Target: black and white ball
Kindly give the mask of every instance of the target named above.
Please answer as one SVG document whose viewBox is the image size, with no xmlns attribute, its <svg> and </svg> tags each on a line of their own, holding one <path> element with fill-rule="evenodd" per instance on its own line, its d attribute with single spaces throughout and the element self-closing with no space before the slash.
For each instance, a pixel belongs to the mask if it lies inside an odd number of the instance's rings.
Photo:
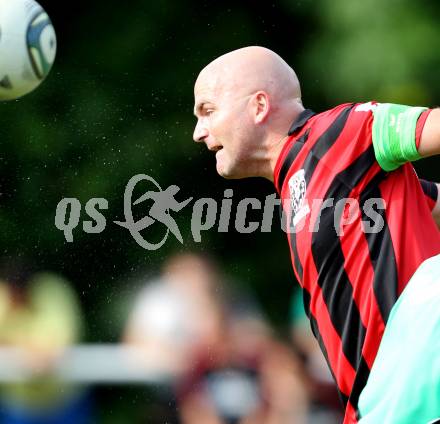
<svg viewBox="0 0 440 424">
<path fill-rule="evenodd" d="M 49 17 L 40 5 L 33 0 L 0 0 L 0 100 L 9 100 L 18 98 L 34 90 L 47 76 L 54 62 L 56 53 L 56 35 Z"/>
</svg>

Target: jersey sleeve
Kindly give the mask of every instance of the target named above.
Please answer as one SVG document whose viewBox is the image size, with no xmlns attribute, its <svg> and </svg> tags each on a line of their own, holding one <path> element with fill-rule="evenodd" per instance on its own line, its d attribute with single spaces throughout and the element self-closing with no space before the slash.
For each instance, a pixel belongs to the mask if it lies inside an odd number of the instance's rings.
<svg viewBox="0 0 440 424">
<path fill-rule="evenodd" d="M 420 181 L 428 206 L 432 212 L 437 202 L 439 193 L 438 192 L 438 185 L 433 182 L 421 179 L 420 180 Z"/>
<path fill-rule="evenodd" d="M 421 138 L 424 126 L 426 121 L 429 114 L 433 109 L 427 109 L 421 114 L 417 121 L 415 138 L 416 137 L 416 144 L 417 150 L 419 147 Z"/>
<path fill-rule="evenodd" d="M 414 107 L 402 105 L 386 103 L 378 103 L 373 111 L 373 118 L 372 137 L 375 155 L 378 163 L 384 171 L 391 171 L 396 169 L 404 163 L 414 161 L 420 158 L 418 151 L 417 135 L 419 118 L 426 120 L 426 114 L 422 114 L 429 109 L 422 107 Z"/>
</svg>

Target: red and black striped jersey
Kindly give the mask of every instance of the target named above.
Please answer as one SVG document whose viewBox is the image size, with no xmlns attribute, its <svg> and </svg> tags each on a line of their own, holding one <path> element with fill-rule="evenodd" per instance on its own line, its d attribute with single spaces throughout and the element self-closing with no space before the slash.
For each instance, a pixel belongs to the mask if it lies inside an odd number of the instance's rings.
<svg viewBox="0 0 440 424">
<path fill-rule="evenodd" d="M 384 172 L 376 161 L 372 139 L 373 112 L 366 104 L 344 104 L 317 115 L 309 110 L 303 111 L 290 129 L 288 139 L 277 162 L 274 174 L 274 181 L 283 203 L 294 270 L 303 290 L 305 308 L 311 322 L 311 326 L 329 365 L 346 409 L 344 424 L 357 422 L 357 407 L 359 396 L 365 386 L 373 363 L 392 307 L 419 265 L 426 259 L 440 253 L 440 234 L 431 215 L 422 186 L 411 164 L 406 164 L 391 172 Z M 437 196 L 433 188 L 424 187 L 428 195 Z"/>
</svg>

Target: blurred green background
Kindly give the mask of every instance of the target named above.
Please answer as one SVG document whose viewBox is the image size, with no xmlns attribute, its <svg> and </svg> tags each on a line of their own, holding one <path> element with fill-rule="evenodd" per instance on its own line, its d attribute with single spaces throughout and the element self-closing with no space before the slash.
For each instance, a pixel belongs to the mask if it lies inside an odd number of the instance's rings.
<svg viewBox="0 0 440 424">
<path fill-rule="evenodd" d="M 123 299 L 128 298 L 136 283 L 132 276 L 138 274 L 155 274 L 168 254 L 187 249 L 212 253 L 234 282 L 253 289 L 270 319 L 283 332 L 287 328 L 289 299 L 294 283 L 286 237 L 276 224 L 272 233 L 218 233 L 215 228 L 203 233 L 201 243 L 193 242 L 190 230 L 191 207 L 185 208 L 176 218 L 185 241 L 182 246 L 172 235 L 158 251 L 147 251 L 138 246 L 127 231 L 113 224 L 112 220 L 123 220 L 123 194 L 126 183 L 135 174 L 144 173 L 153 177 L 163 188 L 176 183 L 181 189 L 176 199 L 211 197 L 221 200 L 225 189 L 233 188 L 235 202 L 244 197 L 263 198 L 274 191 L 272 185 L 260 179 L 227 182 L 215 174 L 215 157 L 202 146 L 193 143 L 193 84 L 201 68 L 214 58 L 230 50 L 249 45 L 262 45 L 279 53 L 297 72 L 302 83 L 304 104 L 318 112 L 342 102 L 373 100 L 431 106 L 440 105 L 440 86 L 438 72 L 440 65 L 440 2 L 432 0 L 351 1 L 347 0 L 283 0 L 278 2 L 140 1 L 91 1 L 59 2 L 40 0 L 51 17 L 58 36 L 57 60 L 46 82 L 33 93 L 17 101 L 0 103 L 1 126 L 0 185 L 0 257 L 27 257 L 40 268 L 59 272 L 68 278 L 77 289 L 84 306 L 87 325 L 86 341 L 105 342 L 118 340 L 125 316 Z M 73 231 L 74 243 L 67 243 L 54 223 L 56 205 L 64 197 L 77 197 L 83 205 L 92 197 L 105 197 L 109 202 L 106 230 L 100 234 L 86 234 L 81 230 L 82 220 L 89 219 L 83 209 L 79 226 Z M 416 164 L 420 177 L 439 180 L 439 158 L 434 158 Z M 149 234 L 152 240 L 161 238 L 163 229 L 157 224 Z"/>
</svg>

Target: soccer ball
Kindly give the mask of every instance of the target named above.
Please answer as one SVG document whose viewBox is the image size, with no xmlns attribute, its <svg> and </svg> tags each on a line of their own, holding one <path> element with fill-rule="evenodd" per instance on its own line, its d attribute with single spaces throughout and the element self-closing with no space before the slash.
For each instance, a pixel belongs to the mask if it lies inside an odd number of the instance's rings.
<svg viewBox="0 0 440 424">
<path fill-rule="evenodd" d="M 18 98 L 34 90 L 47 76 L 55 59 L 56 51 L 56 35 L 50 19 L 41 6 L 33 0 L 0 0 L 0 100 L 9 100 Z"/>
</svg>

